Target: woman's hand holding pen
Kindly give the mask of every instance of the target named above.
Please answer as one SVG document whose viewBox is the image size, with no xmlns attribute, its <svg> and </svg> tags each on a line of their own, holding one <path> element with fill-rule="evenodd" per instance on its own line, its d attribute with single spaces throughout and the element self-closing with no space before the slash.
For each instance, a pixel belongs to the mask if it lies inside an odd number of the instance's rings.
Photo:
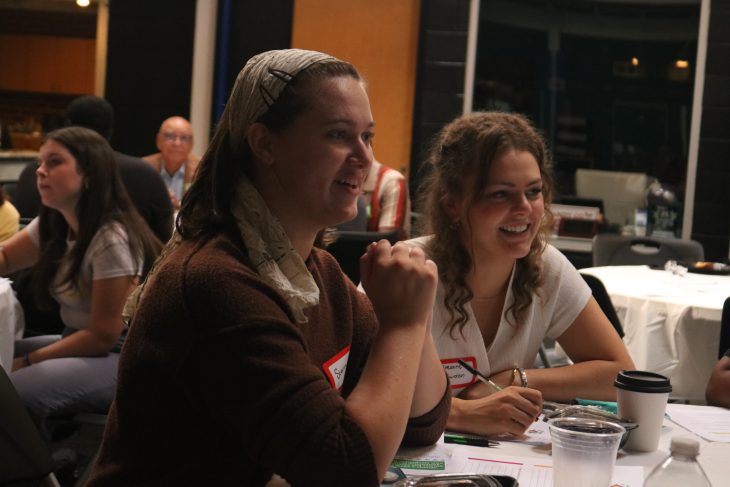
<svg viewBox="0 0 730 487">
<path fill-rule="evenodd" d="M 478 392 L 476 386 L 474 391 L 467 392 L 466 397 L 453 398 L 452 407 L 446 427 L 451 430 L 467 432 L 483 435 L 496 435 L 508 433 L 517 436 L 522 435 L 539 416 L 542 410 L 542 394 L 538 390 L 514 386 L 508 387 L 500 391 L 473 399 L 467 399 L 474 392 Z"/>
</svg>

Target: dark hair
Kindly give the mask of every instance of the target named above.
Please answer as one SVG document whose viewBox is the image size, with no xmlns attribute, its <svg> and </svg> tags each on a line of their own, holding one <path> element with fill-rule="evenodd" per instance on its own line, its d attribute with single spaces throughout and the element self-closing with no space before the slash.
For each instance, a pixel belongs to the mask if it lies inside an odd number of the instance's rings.
<svg viewBox="0 0 730 487">
<path fill-rule="evenodd" d="M 254 174 L 253 156 L 248 142 L 236 145 L 240 148 L 235 151 L 231 148 L 231 129 L 229 112 L 238 109 L 229 102 L 226 106 L 207 150 L 200 162 L 194 182 L 184 196 L 176 223 L 177 232 L 185 239 L 199 237 L 233 225 L 233 219 L 230 210 L 230 204 L 234 189 L 244 175 L 251 178 Z M 271 132 L 279 132 L 290 126 L 294 120 L 309 108 L 312 84 L 320 80 L 339 77 L 351 77 L 357 80 L 361 79 L 356 69 L 349 63 L 335 59 L 331 59 L 315 63 L 297 74 L 287 85 L 266 112 L 253 122 L 263 123 Z"/>
<path fill-rule="evenodd" d="M 77 287 L 83 258 L 94 236 L 104 225 L 114 222 L 121 224 L 127 232 L 131 255 L 136 262 L 143 261 L 143 273 L 149 268 L 161 249 L 161 244 L 138 213 L 130 200 L 122 183 L 111 148 L 106 140 L 93 130 L 80 127 L 67 127 L 50 132 L 44 137 L 44 142 L 51 140 L 64 146 L 76 160 L 77 170 L 85 178 L 85 185 L 76 208 L 79 226 L 75 244 L 68 254 L 69 265 L 63 276 L 56 276 L 67 249 L 68 224 L 60 212 L 42 205 L 39 212 L 40 257 L 33 271 L 33 287 L 38 305 L 50 304 L 49 282 Z"/>
<path fill-rule="evenodd" d="M 113 106 L 106 100 L 97 96 L 87 95 L 76 98 L 68 105 L 65 115 L 71 125 L 79 126 L 91 129 L 95 131 L 108 140 L 110 140 L 113 132 L 114 114 Z"/>
<path fill-rule="evenodd" d="M 423 187 L 421 206 L 427 214 L 427 231 L 434 234 L 428 245 L 428 251 L 438 266 L 440 279 L 445 289 L 444 303 L 450 314 L 449 331 L 453 332 L 457 327 L 460 333 L 468 320 L 465 305 L 474 295 L 464 279 L 474 263 L 461 240 L 459 230 L 446 212 L 443 203 L 447 196 L 466 196 L 469 206 L 473 203 L 486 185 L 492 163 L 506 151 L 512 149 L 529 152 L 536 160 L 541 174 L 543 198 L 545 203 L 545 217 L 527 256 L 518 260 L 512 287 L 514 301 L 505 314 L 508 321 L 517 326 L 532 301 L 532 292 L 542 286 L 542 255 L 552 227 L 552 215 L 549 208 L 553 192 L 552 162 L 542 137 L 526 117 L 520 115 L 495 112 L 478 112 L 459 117 L 442 129 L 430 151 L 429 162 L 431 171 Z M 474 183 L 468 188 L 465 183 L 470 180 Z"/>
</svg>

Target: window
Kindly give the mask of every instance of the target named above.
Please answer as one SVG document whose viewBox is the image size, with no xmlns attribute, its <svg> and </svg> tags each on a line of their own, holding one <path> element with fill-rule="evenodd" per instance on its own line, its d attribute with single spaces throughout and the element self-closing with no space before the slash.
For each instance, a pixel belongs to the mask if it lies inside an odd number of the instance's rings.
<svg viewBox="0 0 730 487">
<path fill-rule="evenodd" d="M 481 0 L 474 84 L 473 110 L 513 110 L 528 115 L 543 132 L 553 153 L 559 196 L 576 195 L 575 174 L 578 169 L 644 174 L 654 190 L 661 184 L 665 194 L 674 195 L 673 210 L 677 214 L 672 231 L 679 237 L 681 230 L 681 207 L 686 176 L 695 61 L 700 7 L 699 0 L 638 2 L 558 0 Z M 633 211 L 612 222 L 615 230 L 630 231 L 633 227 Z"/>
</svg>

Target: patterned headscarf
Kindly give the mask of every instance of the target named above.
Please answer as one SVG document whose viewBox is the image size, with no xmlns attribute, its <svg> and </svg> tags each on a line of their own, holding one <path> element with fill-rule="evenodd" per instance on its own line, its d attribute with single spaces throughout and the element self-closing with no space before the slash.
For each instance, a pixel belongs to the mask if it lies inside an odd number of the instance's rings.
<svg viewBox="0 0 730 487">
<path fill-rule="evenodd" d="M 297 322 L 307 322 L 304 309 L 318 304 L 319 291 L 301 256 L 294 250 L 284 229 L 276 217 L 272 215 L 261 196 L 248 178 L 243 177 L 241 183 L 235 188 L 231 208 L 233 214 L 252 263 L 261 277 L 282 295 L 289 305 Z M 241 144 L 245 143 L 249 126 L 264 114 L 278 98 L 288 83 L 301 72 L 314 64 L 325 61 L 338 61 L 334 57 L 319 52 L 296 49 L 266 51 L 251 58 L 238 75 L 224 113 L 230 134 L 229 138 L 233 154 L 238 154 Z M 130 295 L 123 312 L 124 323 L 130 324 L 136 310 L 139 299 L 150 277 L 154 274 L 159 263 L 181 243 L 181 237 L 176 232 L 167 244 L 143 283 Z"/>
<path fill-rule="evenodd" d="M 246 140 L 248 127 L 261 117 L 278 98 L 289 82 L 301 72 L 314 64 L 327 60 L 337 61 L 334 57 L 320 52 L 296 49 L 266 51 L 251 58 L 237 76 L 232 93 L 229 100 L 227 113 L 230 131 L 233 154 L 238 153 L 238 147 Z"/>
</svg>

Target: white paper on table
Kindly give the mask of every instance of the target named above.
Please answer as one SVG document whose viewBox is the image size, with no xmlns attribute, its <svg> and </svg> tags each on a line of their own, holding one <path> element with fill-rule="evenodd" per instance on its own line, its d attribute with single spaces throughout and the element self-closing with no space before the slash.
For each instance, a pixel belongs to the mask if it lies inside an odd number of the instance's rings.
<svg viewBox="0 0 730 487">
<path fill-rule="evenodd" d="M 449 472 L 475 473 L 489 475 L 504 475 L 513 477 L 518 480 L 520 487 L 552 487 L 552 460 L 525 457 L 491 454 L 479 449 L 459 445 L 454 449 L 448 469 Z M 644 479 L 643 467 L 637 466 L 617 466 L 614 467 L 611 487 L 642 487 Z"/>
<path fill-rule="evenodd" d="M 545 416 L 541 415 L 538 421 L 532 423 L 523 435 L 519 437 L 509 436 L 510 435 L 500 436 L 493 436 L 488 438 L 500 441 L 512 441 L 537 446 L 550 444 L 551 440 L 548 423 L 542 420 Z"/>
<path fill-rule="evenodd" d="M 668 404 L 666 411 L 671 420 L 708 441 L 730 443 L 730 410 L 718 407 L 702 406 L 679 404 Z"/>
</svg>

